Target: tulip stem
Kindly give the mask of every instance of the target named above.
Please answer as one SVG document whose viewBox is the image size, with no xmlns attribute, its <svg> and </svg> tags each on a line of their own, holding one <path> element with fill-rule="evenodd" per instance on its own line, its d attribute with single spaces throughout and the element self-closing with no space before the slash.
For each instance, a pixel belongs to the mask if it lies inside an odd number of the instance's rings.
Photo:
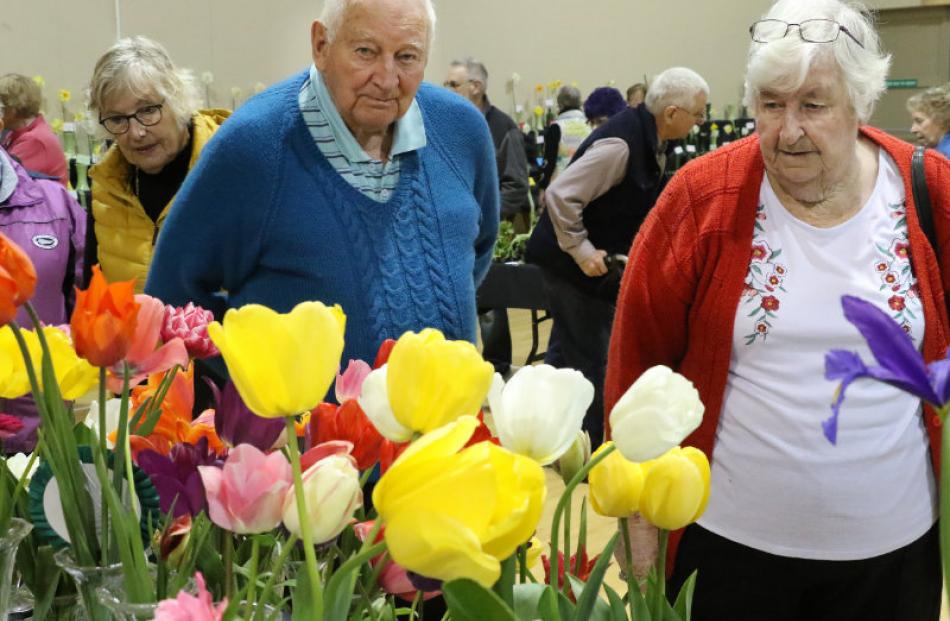
<svg viewBox="0 0 950 621">
<path fill-rule="evenodd" d="M 418 619 L 422 620 L 422 611 L 418 609 L 419 605 L 422 600 L 423 594 L 423 590 L 418 590 L 413 600 L 410 611 L 409 620 L 411 621 L 415 621 L 417 617 L 417 611 L 418 613 Z"/>
<path fill-rule="evenodd" d="M 558 545 L 561 517 L 570 499 L 574 489 L 586 478 L 590 470 L 611 454 L 616 448 L 612 443 L 594 457 L 575 474 L 565 488 L 556 506 L 552 520 L 551 537 L 550 545 L 552 562 L 554 563 L 555 571 L 550 572 L 549 582 L 557 590 Z M 556 598 L 551 598 L 552 605 L 550 611 L 550 618 L 559 621 L 561 617 Z"/>
<path fill-rule="evenodd" d="M 312 600 L 312 619 L 323 619 L 323 597 L 316 558 L 305 501 L 299 452 L 293 416 L 286 416 L 285 421 L 288 441 L 287 445 L 291 460 L 294 480 L 294 490 L 297 507 L 299 526 L 303 543 Z"/>
<path fill-rule="evenodd" d="M 255 610 L 255 594 L 258 568 L 260 543 L 257 535 L 251 535 L 251 552 L 249 572 L 247 589 L 245 597 L 245 610 L 244 619 L 251 619 L 252 614 Z"/>
<path fill-rule="evenodd" d="M 655 609 L 653 619 L 662 619 L 665 607 L 666 589 L 666 562 L 669 534 L 669 530 L 661 528 L 658 531 L 658 549 L 656 573 L 657 573 L 657 584 L 654 603 Z"/>
<path fill-rule="evenodd" d="M 563 589 L 566 595 L 570 595 L 570 581 L 568 577 L 572 569 L 570 560 L 571 550 L 571 534 L 572 512 L 573 505 L 571 496 L 568 496 L 564 518 L 565 527 L 564 528 L 564 580 Z M 562 560 L 556 557 L 555 561 L 559 566 Z M 558 567 L 559 572 L 560 574 L 560 567 Z"/>
<path fill-rule="evenodd" d="M 231 600 L 234 592 L 233 585 L 233 536 L 230 531 L 222 530 L 221 533 L 224 539 L 222 543 L 222 563 L 224 566 L 224 596 Z"/>
<path fill-rule="evenodd" d="M 633 561 L 631 540 L 629 530 L 629 520 L 627 517 L 619 518 L 619 528 L 623 539 L 625 558 L 625 563 L 623 568 L 623 573 L 626 579 L 628 591 L 627 597 L 630 610 L 631 619 L 635 619 L 634 610 L 634 602 L 633 589 L 639 589 L 639 585 L 633 571 Z"/>
<path fill-rule="evenodd" d="M 103 456 L 107 455 L 106 393 L 106 380 L 107 372 L 105 367 L 99 367 L 99 385 L 98 389 L 99 399 L 99 410 L 98 414 L 99 434 L 98 442 L 100 451 Z M 106 498 L 106 492 L 104 488 L 100 495 L 101 509 L 101 539 L 100 543 L 101 553 L 101 562 L 104 567 L 109 564 L 109 535 L 110 531 L 109 522 L 109 516 Z"/>
<path fill-rule="evenodd" d="M 527 548 L 526 544 L 520 544 L 517 549 L 519 569 L 519 583 L 523 584 L 527 582 Z"/>
</svg>

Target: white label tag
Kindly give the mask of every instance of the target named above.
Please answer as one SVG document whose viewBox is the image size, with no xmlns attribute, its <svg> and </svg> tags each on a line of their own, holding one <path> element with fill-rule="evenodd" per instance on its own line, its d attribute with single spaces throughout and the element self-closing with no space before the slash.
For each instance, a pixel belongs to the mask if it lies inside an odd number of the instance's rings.
<svg viewBox="0 0 950 621">
<path fill-rule="evenodd" d="M 748 121 L 745 125 L 746 129 L 753 130 L 755 127 L 755 122 L 753 121 Z"/>
<path fill-rule="evenodd" d="M 549 98 L 547 99 L 545 99 L 545 107 L 553 107 L 554 103 L 554 100 Z"/>
<path fill-rule="evenodd" d="M 516 113 L 523 113 L 524 109 L 524 106 L 520 104 L 517 104 L 515 108 Z"/>
<path fill-rule="evenodd" d="M 64 132 L 74 132 L 75 130 L 75 123 L 70 122 L 68 123 L 64 123 L 62 127 Z"/>
<path fill-rule="evenodd" d="M 696 146 L 694 145 L 686 145 L 686 151 L 689 153 L 695 153 L 696 151 Z"/>
<path fill-rule="evenodd" d="M 538 134 L 536 138 L 536 143 L 538 144 L 542 144 L 544 143 L 544 139 L 543 135 L 539 134 Z"/>
<path fill-rule="evenodd" d="M 87 155 L 77 155 L 75 159 L 77 164 L 81 165 L 90 166 L 90 157 Z"/>
<path fill-rule="evenodd" d="M 674 151 L 675 154 L 680 155 L 683 153 L 684 153 L 684 151 L 683 147 L 679 146 L 676 146 L 673 151 Z"/>
</svg>

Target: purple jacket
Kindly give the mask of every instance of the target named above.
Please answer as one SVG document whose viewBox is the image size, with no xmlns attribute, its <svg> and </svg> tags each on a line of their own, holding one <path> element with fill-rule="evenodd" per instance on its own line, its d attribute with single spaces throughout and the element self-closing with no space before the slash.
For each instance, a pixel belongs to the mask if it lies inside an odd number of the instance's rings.
<svg viewBox="0 0 950 621">
<path fill-rule="evenodd" d="M 68 323 L 74 299 L 74 285 L 81 285 L 86 224 L 85 211 L 63 186 L 55 181 L 32 179 L 22 166 L 3 152 L 7 163 L 12 164 L 17 176 L 17 185 L 12 195 L 0 205 L 0 231 L 23 249 L 33 262 L 37 275 L 37 287 L 32 303 L 41 319 L 49 325 Z M 17 321 L 26 328 L 33 328 L 22 308 L 17 316 Z"/>
<path fill-rule="evenodd" d="M 25 169 L 0 149 L 0 167 L 4 176 L 12 170 L 16 175 L 16 187 L 7 200 L 0 203 L 0 231 L 21 247 L 33 262 L 37 275 L 37 284 L 32 303 L 42 321 L 50 326 L 68 323 L 75 296 L 74 285 L 81 285 L 85 241 L 86 217 L 84 210 L 62 185 L 54 181 L 32 179 Z M 0 400 L 0 412 L 19 416 L 26 426 L 17 435 L 3 442 L 4 452 L 31 451 L 36 441 L 37 413 L 30 397 L 12 400 Z M 22 308 L 15 319 L 24 328 L 34 328 Z"/>
</svg>

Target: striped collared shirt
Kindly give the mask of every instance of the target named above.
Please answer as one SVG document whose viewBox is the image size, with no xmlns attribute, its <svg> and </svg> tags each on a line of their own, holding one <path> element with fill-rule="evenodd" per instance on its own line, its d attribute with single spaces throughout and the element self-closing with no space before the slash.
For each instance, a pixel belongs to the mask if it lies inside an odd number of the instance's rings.
<svg viewBox="0 0 950 621">
<path fill-rule="evenodd" d="M 298 96 L 298 102 L 304 120 L 317 146 L 333 167 L 350 185 L 376 202 L 387 202 L 399 181 L 402 155 L 426 146 L 425 128 L 418 104 L 414 99 L 406 114 L 395 122 L 395 131 L 388 161 L 384 162 L 374 159 L 364 151 L 345 124 L 334 104 L 326 86 L 315 66 L 311 66 L 309 78 L 304 81 Z"/>
</svg>

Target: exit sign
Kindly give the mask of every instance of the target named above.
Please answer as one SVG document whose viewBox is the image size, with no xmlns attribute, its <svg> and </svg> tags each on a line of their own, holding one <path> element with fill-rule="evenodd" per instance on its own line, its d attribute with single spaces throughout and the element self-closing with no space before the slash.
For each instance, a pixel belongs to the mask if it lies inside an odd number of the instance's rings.
<svg viewBox="0 0 950 621">
<path fill-rule="evenodd" d="M 918 79 L 888 79 L 885 86 L 889 89 L 910 89 L 918 87 Z"/>
</svg>

